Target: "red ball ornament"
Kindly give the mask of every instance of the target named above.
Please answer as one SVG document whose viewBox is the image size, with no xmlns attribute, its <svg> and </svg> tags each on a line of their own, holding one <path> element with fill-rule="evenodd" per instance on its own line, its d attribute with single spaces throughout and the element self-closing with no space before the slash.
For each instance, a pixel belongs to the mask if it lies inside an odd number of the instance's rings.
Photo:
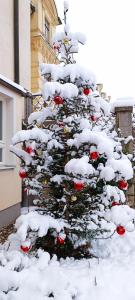
<svg viewBox="0 0 135 300">
<path fill-rule="evenodd" d="M 20 249 L 21 247 L 21 249 L 24 253 L 28 253 L 29 252 L 31 247 L 29 246 L 25 246 L 21 245 Z"/>
<path fill-rule="evenodd" d="M 93 115 L 91 116 L 91 120 L 95 122 L 96 120 L 97 122 L 97 117 Z"/>
<path fill-rule="evenodd" d="M 20 179 L 21 178 L 23 179 L 27 177 L 27 173 L 26 173 L 25 169 L 21 169 L 19 172 Z"/>
<path fill-rule="evenodd" d="M 26 147 L 25 151 L 30 154 L 34 153 L 33 152 L 33 148 L 29 146 L 27 147 Z"/>
<path fill-rule="evenodd" d="M 60 46 L 56 44 L 54 44 L 53 47 L 54 50 L 59 50 L 60 48 Z"/>
<path fill-rule="evenodd" d="M 99 157 L 99 152 L 95 151 L 96 152 L 91 152 L 90 155 L 90 159 L 93 160 L 97 160 Z"/>
<path fill-rule="evenodd" d="M 58 236 L 56 239 L 57 243 L 63 245 L 65 243 L 65 239 L 61 238 L 63 237 Z"/>
<path fill-rule="evenodd" d="M 84 187 L 84 183 L 82 182 L 74 182 L 74 189 L 77 190 L 82 190 Z"/>
<path fill-rule="evenodd" d="M 119 225 L 120 226 L 117 226 L 116 230 L 119 235 L 124 235 L 125 233 L 125 228 L 123 226 Z"/>
<path fill-rule="evenodd" d="M 84 90 L 83 88 L 83 93 L 87 96 L 91 93 L 91 89 L 87 88 L 85 88 Z"/>
<path fill-rule="evenodd" d="M 59 127 L 64 127 L 65 123 L 64 125 L 64 122 L 60 122 L 58 123 Z"/>
<path fill-rule="evenodd" d="M 63 98 L 62 98 L 59 96 L 55 96 L 54 99 L 55 104 L 58 105 L 63 104 L 64 101 Z"/>
<path fill-rule="evenodd" d="M 113 201 L 112 204 L 112 206 L 116 206 L 121 204 L 115 201 Z"/>
<path fill-rule="evenodd" d="M 127 181 L 123 180 L 120 180 L 118 183 L 118 187 L 122 190 L 127 190 L 128 186 L 128 185 Z"/>
</svg>

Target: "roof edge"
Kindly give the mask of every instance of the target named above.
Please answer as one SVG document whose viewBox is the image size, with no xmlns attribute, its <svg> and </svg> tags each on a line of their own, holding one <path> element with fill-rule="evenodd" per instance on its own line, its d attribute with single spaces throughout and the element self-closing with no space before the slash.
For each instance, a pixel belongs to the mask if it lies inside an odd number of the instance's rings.
<svg viewBox="0 0 135 300">
<path fill-rule="evenodd" d="M 8 88 L 24 97 L 26 97 L 29 93 L 29 95 L 32 93 L 28 91 L 28 90 L 24 88 L 20 85 L 11 80 L 4 76 L 0 74 L 0 84 Z"/>
</svg>

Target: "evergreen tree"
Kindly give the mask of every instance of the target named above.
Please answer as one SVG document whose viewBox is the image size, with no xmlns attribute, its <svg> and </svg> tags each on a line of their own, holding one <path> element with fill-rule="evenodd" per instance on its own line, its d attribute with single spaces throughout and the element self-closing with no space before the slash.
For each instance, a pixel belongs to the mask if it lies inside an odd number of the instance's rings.
<svg viewBox="0 0 135 300">
<path fill-rule="evenodd" d="M 73 55 L 78 52 L 78 43 L 85 44 L 85 39 L 84 35 L 77 33 L 72 34 L 67 23 L 67 19 L 68 5 L 65 1 L 64 12 L 64 31 L 56 34 L 53 45 L 54 49 L 60 59 L 61 65 L 41 64 L 41 72 L 44 77 L 43 95 L 44 101 L 44 106 L 42 110 L 31 114 L 28 120 L 27 130 L 23 130 L 19 132 L 14 136 L 11 150 L 22 160 L 22 164 L 19 174 L 28 193 L 38 195 L 38 200 L 34 201 L 37 207 L 39 217 L 41 221 L 33 218 L 31 223 L 30 218 L 35 215 L 30 213 L 27 217 L 27 228 L 24 240 L 29 236 L 33 236 L 33 249 L 41 247 L 52 255 L 56 253 L 58 257 L 63 257 L 72 256 L 76 258 L 87 257 L 91 257 L 91 240 L 105 235 L 108 236 L 116 230 L 118 234 L 124 234 L 126 229 L 125 225 L 133 219 L 133 211 L 126 205 L 126 198 L 124 192 L 128 187 L 128 182 L 133 176 L 133 172 L 131 164 L 127 156 L 123 154 L 121 145 L 114 129 L 113 119 L 109 114 L 109 104 L 97 93 L 95 78 L 93 74 L 76 63 Z M 123 211 L 128 218 L 126 223 L 123 223 Z M 42 219 L 47 216 L 52 218 L 45 222 Z M 16 147 L 17 143 L 21 143 L 22 149 Z M 17 226 L 21 226 L 22 222 L 18 221 Z M 53 220 L 56 220 L 60 226 L 57 226 Z M 114 226 L 109 226 L 111 221 Z M 50 225 L 45 225 L 47 221 Z"/>
</svg>

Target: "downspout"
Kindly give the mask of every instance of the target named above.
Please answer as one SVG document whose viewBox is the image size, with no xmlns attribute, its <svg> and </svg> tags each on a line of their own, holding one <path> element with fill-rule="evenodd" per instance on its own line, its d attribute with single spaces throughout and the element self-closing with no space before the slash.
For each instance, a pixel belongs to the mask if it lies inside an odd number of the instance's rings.
<svg viewBox="0 0 135 300">
<path fill-rule="evenodd" d="M 19 0 L 14 0 L 14 11 L 13 16 L 14 32 L 14 80 L 18 85 L 19 83 L 19 54 Z"/>
</svg>

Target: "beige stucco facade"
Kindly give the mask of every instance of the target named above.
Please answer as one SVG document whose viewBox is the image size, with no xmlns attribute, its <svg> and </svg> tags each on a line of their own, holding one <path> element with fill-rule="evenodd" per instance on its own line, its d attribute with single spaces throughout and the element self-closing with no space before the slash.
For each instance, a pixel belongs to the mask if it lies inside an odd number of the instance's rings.
<svg viewBox="0 0 135 300">
<path fill-rule="evenodd" d="M 6 77 L 14 81 L 14 37 L 13 30 L 14 32 L 13 20 L 14 16 L 13 7 L 13 0 L 5 0 L 0 2 L 0 39 L 1 43 L 0 50 L 0 73 Z M 31 56 L 30 33 L 30 0 L 19 0 L 19 46 L 20 68 L 20 80 L 19 84 L 28 89 L 30 89 L 31 72 L 30 68 L 31 60 Z"/>
<path fill-rule="evenodd" d="M 45 63 L 58 63 L 58 60 L 52 46 L 52 37 L 55 31 L 57 25 L 61 24 L 60 23 L 57 12 L 54 0 L 32 0 L 32 3 L 35 9 L 35 10 L 31 15 L 31 75 L 32 73 L 31 82 L 31 88 L 32 92 L 37 92 L 41 91 L 42 85 L 42 81 L 39 68 L 40 64 L 44 62 Z M 48 28 L 48 38 L 46 37 L 45 30 L 45 22 L 47 22 Z"/>
<path fill-rule="evenodd" d="M 39 68 L 40 63 L 44 62 L 51 63 L 58 63 L 57 58 L 52 46 L 51 39 L 54 33 L 56 27 L 60 22 L 54 0 L 6 0 L 1 1 L 0 18 L 0 40 L 1 42 L 0 53 L 0 117 L 2 112 L 2 122 L 0 119 L 0 227 L 13 221 L 20 213 L 20 204 L 22 200 L 22 183 L 18 173 L 20 166 L 20 160 L 15 157 L 10 151 L 10 146 L 12 137 L 17 131 L 22 129 L 22 121 L 25 116 L 25 106 L 26 100 L 25 98 L 27 91 L 37 92 L 41 91 L 42 83 Z M 19 76 L 17 82 L 16 69 L 15 42 L 16 38 L 15 31 L 15 14 L 14 5 L 17 4 L 18 6 L 17 12 L 19 29 L 18 40 L 19 45 L 18 56 L 19 63 L 17 64 Z M 48 39 L 46 39 L 45 32 L 45 22 L 47 22 L 47 30 L 49 30 Z M 14 84 L 15 80 L 19 85 Z M 22 93 L 21 85 L 24 88 Z M 1 135 L 1 127 L 2 129 L 2 138 Z M 33 6 L 35 10 L 31 10 Z"/>
<path fill-rule="evenodd" d="M 22 189 L 22 183 L 18 173 L 20 163 L 12 153 L 10 153 L 9 147 L 11 143 L 11 138 L 17 131 L 22 129 L 22 121 L 24 117 L 24 104 L 25 98 L 22 92 L 20 85 L 29 90 L 31 85 L 31 56 L 30 33 L 30 0 L 19 0 L 19 76 L 19 85 L 15 85 L 14 84 L 14 74 L 15 70 L 14 63 L 14 8 L 13 10 L 14 0 L 5 0 L 1 1 L 0 18 L 0 39 L 1 43 L 0 52 L 0 100 L 3 106 L 2 116 L 3 116 L 2 124 L 3 128 L 3 134 L 2 141 L 0 141 L 0 147 L 3 146 L 2 150 L 3 158 L 0 162 L 0 226 L 7 224 L 19 215 Z M 5 75 L 5 78 L 1 77 Z"/>
<path fill-rule="evenodd" d="M 3 0 L 5 1 L 1 1 L 0 10 L 0 39 L 1 43 L 0 52 L 0 73 L 9 78 L 12 80 L 14 80 L 14 52 L 13 47 L 14 43 L 13 38 L 13 1 L 7 0 Z"/>
<path fill-rule="evenodd" d="M 18 161 L 11 152 L 10 154 L 9 148 L 11 143 L 11 136 L 12 136 L 19 130 L 21 130 L 22 126 L 22 120 L 24 116 L 24 100 L 21 95 L 18 95 L 18 93 L 12 91 L 8 88 L 1 85 L 0 86 L 0 96 L 5 97 L 9 97 L 10 98 L 6 100 L 13 102 L 11 103 L 13 110 L 13 114 L 14 118 L 12 120 L 12 114 L 8 115 L 7 113 L 6 118 L 6 124 L 10 123 L 10 124 L 9 128 L 7 125 L 7 131 L 11 131 L 12 132 L 7 132 L 8 136 L 6 136 L 7 141 L 6 139 L 7 146 L 6 144 L 8 159 L 8 161 L 6 167 L 5 165 L 0 167 L 0 210 L 6 209 L 8 207 L 16 204 L 21 201 L 21 181 L 18 175 L 18 171 L 19 167 Z"/>
</svg>

